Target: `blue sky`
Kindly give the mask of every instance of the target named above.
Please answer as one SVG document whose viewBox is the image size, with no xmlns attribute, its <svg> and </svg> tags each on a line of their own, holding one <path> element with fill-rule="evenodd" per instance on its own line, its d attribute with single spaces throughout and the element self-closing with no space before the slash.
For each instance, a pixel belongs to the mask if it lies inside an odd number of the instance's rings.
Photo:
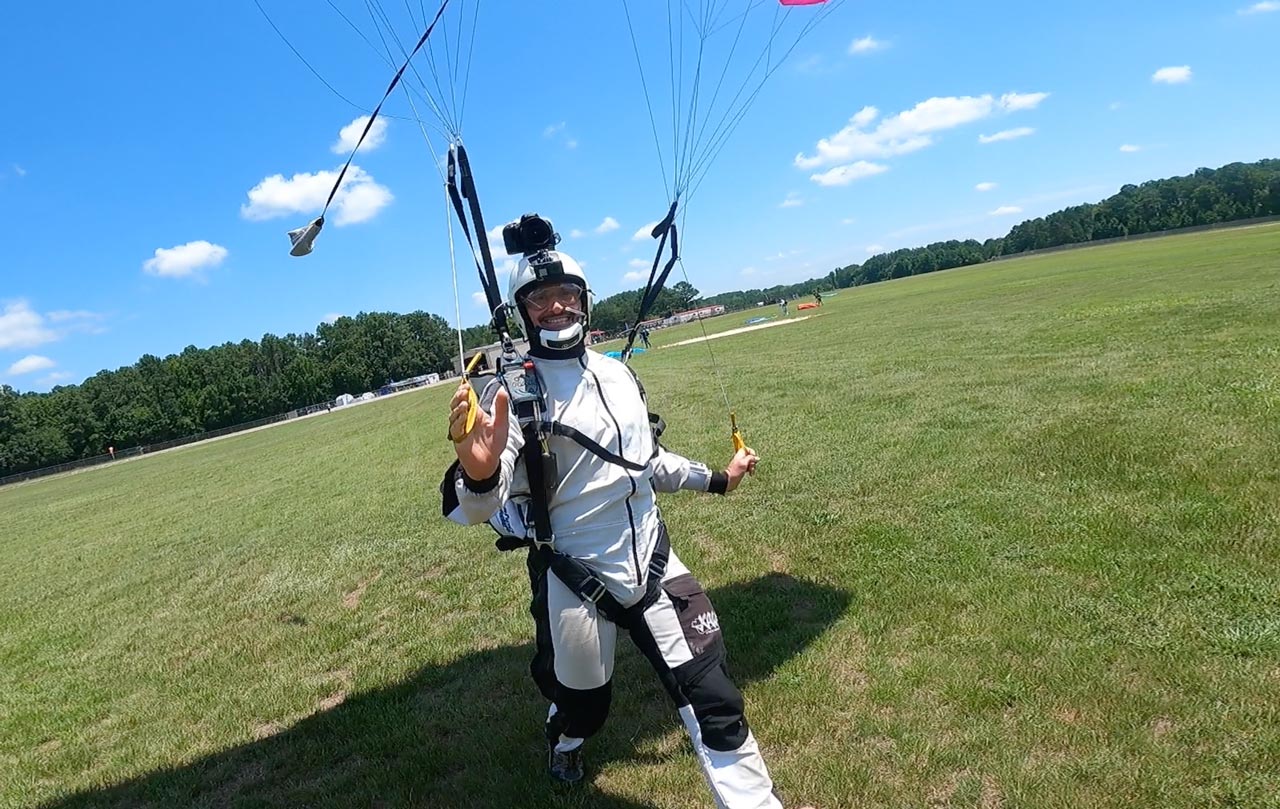
<svg viewBox="0 0 1280 809">
<path fill-rule="evenodd" d="M 290 258 L 285 232 L 314 218 L 350 145 L 344 133 L 362 113 L 327 89 L 283 43 L 251 0 L 211 4 L 157 2 L 103 3 L 13 4 L 0 37 L 0 383 L 40 391 L 185 347 L 312 330 L 323 320 L 364 311 L 430 311 L 455 321 L 445 200 L 431 148 L 442 155 L 446 141 L 431 127 L 429 148 L 402 94 L 387 101 L 388 123 L 363 148 L 311 257 Z M 1121 185 L 1233 162 L 1280 156 L 1275 80 L 1280 74 L 1280 1 L 1219 2 L 915 3 L 844 1 L 805 37 L 765 85 L 684 206 L 683 257 L 689 280 L 705 294 L 805 280 L 885 250 L 944 239 L 999 236 L 1019 221 L 1115 193 Z M 601 297 L 641 285 L 654 245 L 633 235 L 664 214 L 669 200 L 622 0 L 558 0 L 555 4 L 453 0 L 432 42 L 437 66 L 470 52 L 470 68 L 441 83 L 466 104 L 444 103 L 458 114 L 490 228 L 534 210 L 550 216 Z M 286 37 L 336 90 L 368 110 L 376 104 L 394 71 L 330 5 L 312 0 L 260 0 Z M 694 72 L 692 22 L 668 26 L 665 2 L 628 0 L 668 172 L 670 168 L 671 74 L 685 110 Z M 458 235 L 459 295 L 463 326 L 484 321 L 475 274 Z M 765 41 L 753 16 L 724 75 L 740 82 Z M 427 2 L 382 3 L 400 39 L 415 41 Z M 722 27 L 708 40 L 699 109 L 705 112 L 728 40 Z M 364 1 L 333 0 L 373 43 L 379 42 Z M 673 71 L 666 54 L 669 30 L 684 31 L 686 60 Z M 791 11 L 776 42 L 788 42 L 814 7 Z M 772 2 L 754 11 L 771 21 Z"/>
</svg>

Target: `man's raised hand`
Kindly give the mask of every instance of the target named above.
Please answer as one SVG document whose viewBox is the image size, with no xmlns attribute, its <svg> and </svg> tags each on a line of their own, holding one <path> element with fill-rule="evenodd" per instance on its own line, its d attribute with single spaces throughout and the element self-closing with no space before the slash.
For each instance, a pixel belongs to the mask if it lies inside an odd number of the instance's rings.
<svg viewBox="0 0 1280 809">
<path fill-rule="evenodd" d="M 509 399 L 506 390 L 500 387 L 494 399 L 492 415 L 485 411 L 476 401 L 469 381 L 464 377 L 452 399 L 449 420 L 449 435 L 454 444 L 456 454 L 466 475 L 473 480 L 484 480 L 492 476 L 498 469 L 502 452 L 506 446 L 509 421 Z M 474 423 L 469 431 L 467 428 L 468 417 L 474 408 Z"/>
</svg>

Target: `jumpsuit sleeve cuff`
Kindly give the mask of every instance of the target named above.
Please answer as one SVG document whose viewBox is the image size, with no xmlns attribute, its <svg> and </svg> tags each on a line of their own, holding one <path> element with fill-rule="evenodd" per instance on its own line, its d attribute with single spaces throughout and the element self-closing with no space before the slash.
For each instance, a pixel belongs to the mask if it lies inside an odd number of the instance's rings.
<svg viewBox="0 0 1280 809">
<path fill-rule="evenodd" d="M 709 485 L 707 491 L 710 493 L 724 495 L 727 491 L 728 477 L 726 473 L 722 471 L 716 471 L 711 474 Z"/>
<path fill-rule="evenodd" d="M 501 465 L 492 475 L 482 480 L 474 480 L 459 466 L 459 473 L 467 490 L 474 494 L 483 494 L 493 490 L 497 485 L 500 479 Z"/>
</svg>

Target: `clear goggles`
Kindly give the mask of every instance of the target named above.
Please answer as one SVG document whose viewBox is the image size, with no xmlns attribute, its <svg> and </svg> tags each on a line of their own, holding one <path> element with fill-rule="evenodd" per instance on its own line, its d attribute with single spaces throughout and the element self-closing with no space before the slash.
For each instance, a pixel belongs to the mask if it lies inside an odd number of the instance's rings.
<svg viewBox="0 0 1280 809">
<path fill-rule="evenodd" d="M 548 308 L 557 302 L 566 307 L 579 305 L 582 286 L 571 283 L 560 283 L 540 286 L 527 293 L 523 298 L 524 302 L 530 307 L 540 310 Z"/>
</svg>

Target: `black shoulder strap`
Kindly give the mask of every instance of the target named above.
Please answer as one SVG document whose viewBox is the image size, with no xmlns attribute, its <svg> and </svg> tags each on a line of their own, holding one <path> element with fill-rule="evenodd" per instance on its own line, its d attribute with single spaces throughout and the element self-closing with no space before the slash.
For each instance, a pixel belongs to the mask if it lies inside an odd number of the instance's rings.
<svg viewBox="0 0 1280 809">
<path fill-rule="evenodd" d="M 551 544 L 554 539 L 550 524 L 549 511 L 550 483 L 548 479 L 548 470 L 553 461 L 545 442 L 540 425 L 537 402 L 525 401 L 516 404 L 516 412 L 524 440 L 521 456 L 524 461 L 529 483 L 531 503 L 530 510 L 538 544 Z"/>
<path fill-rule="evenodd" d="M 647 464 L 636 463 L 608 450 L 573 427 L 556 421 L 542 422 L 543 429 L 548 433 L 570 439 L 594 455 L 609 463 L 617 465 L 634 472 L 641 472 L 647 469 Z"/>
</svg>

